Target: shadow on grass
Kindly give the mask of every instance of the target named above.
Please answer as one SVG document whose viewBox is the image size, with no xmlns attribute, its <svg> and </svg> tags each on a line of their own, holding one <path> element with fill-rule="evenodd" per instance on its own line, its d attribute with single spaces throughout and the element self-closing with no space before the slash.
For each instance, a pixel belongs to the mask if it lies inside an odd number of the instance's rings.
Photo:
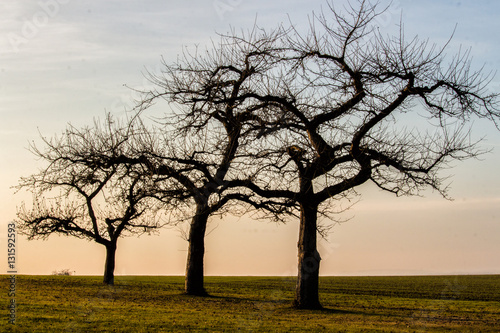
<svg viewBox="0 0 500 333">
<path fill-rule="evenodd" d="M 177 296 L 191 297 L 200 300 L 204 299 L 230 303 L 250 303 L 259 304 L 263 307 L 269 308 L 273 308 L 286 311 L 294 311 L 298 313 L 324 314 L 339 315 L 373 315 L 364 311 L 337 309 L 324 307 L 320 309 L 302 309 L 295 307 L 292 299 L 286 299 L 274 300 L 250 297 L 225 296 L 221 295 L 214 295 L 210 294 L 206 296 L 195 296 L 183 294 Z M 379 316 L 380 314 L 373 313 L 374 316 Z"/>
<path fill-rule="evenodd" d="M 245 312 L 269 315 L 291 314 L 295 315 L 308 314 L 315 315 L 348 316 L 375 318 L 387 317 L 399 321 L 405 321 L 417 319 L 434 320 L 443 319 L 443 314 L 433 310 L 411 307 L 387 307 L 379 308 L 374 304 L 365 304 L 360 306 L 350 305 L 343 307 L 342 303 L 338 304 L 340 308 L 335 308 L 336 304 L 332 306 L 332 302 L 326 302 L 327 306 L 320 309 L 299 309 L 293 306 L 293 293 L 286 288 L 278 289 L 273 293 L 268 294 L 264 293 L 256 295 L 252 295 L 243 288 L 243 294 L 237 294 L 231 288 L 225 296 L 223 290 L 212 292 L 204 296 L 187 295 L 183 291 L 183 284 L 179 283 L 169 285 L 163 283 L 161 289 L 148 283 L 136 284 L 125 280 L 114 286 L 107 286 L 101 285 L 88 295 L 92 299 L 107 302 L 118 302 L 142 304 L 149 304 L 155 307 L 170 307 L 173 303 L 179 306 L 201 308 L 214 306 L 219 309 L 231 309 L 240 314 Z"/>
</svg>

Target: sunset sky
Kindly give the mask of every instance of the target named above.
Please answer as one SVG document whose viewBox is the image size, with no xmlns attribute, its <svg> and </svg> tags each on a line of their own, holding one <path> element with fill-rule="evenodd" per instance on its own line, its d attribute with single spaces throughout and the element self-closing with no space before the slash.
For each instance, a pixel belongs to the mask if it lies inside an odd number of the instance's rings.
<svg viewBox="0 0 500 333">
<path fill-rule="evenodd" d="M 121 118 L 132 105 L 136 95 L 131 88 L 148 87 L 142 73 L 159 69 L 161 57 L 172 63 L 185 47 L 208 46 L 218 33 L 251 28 L 256 21 L 260 27 L 271 28 L 290 20 L 300 29 L 308 27 L 308 15 L 326 6 L 325 0 L 251 0 L 145 0 L 96 1 L 84 0 L 1 0 L 0 5 L 0 149 L 2 156 L 0 171 L 0 249 L 7 249 L 7 223 L 15 218 L 16 209 L 22 201 L 31 202 L 31 195 L 25 192 L 15 193 L 11 187 L 17 184 L 19 177 L 35 173 L 41 165 L 27 149 L 30 141 L 40 142 L 40 135 L 49 137 L 61 132 L 69 122 L 78 127 L 92 124 L 94 118 L 103 116 L 106 110 Z M 422 197 L 396 198 L 369 185 L 361 187 L 359 202 L 341 216 L 346 222 L 336 225 L 329 236 L 319 242 L 322 275 L 367 275 L 500 273 L 500 133 L 492 123 L 474 120 L 472 138 L 485 137 L 480 147 L 493 151 L 477 160 L 458 162 L 443 174 L 452 175 L 450 195 L 455 199 L 449 202 L 431 191 Z M 452 55 L 460 49 L 471 48 L 475 69 L 484 66 L 484 72 L 500 71 L 500 2 L 492 0 L 460 0 L 420 1 L 394 0 L 388 10 L 377 22 L 383 32 L 397 34 L 400 20 L 409 39 L 415 35 L 442 46 L 455 33 L 446 53 Z M 298 220 L 284 225 L 230 216 L 223 219 L 215 218 L 209 222 L 205 262 L 207 275 L 295 275 L 297 271 L 297 254 Z M 104 247 L 95 243 L 53 235 L 48 241 L 28 241 L 21 237 L 17 243 L 18 272 L 22 274 L 50 274 L 53 270 L 69 269 L 77 274 L 103 274 Z M 161 230 L 161 235 L 124 238 L 118 242 L 116 275 L 184 275 L 187 245 L 178 228 Z M 496 74 L 489 87 L 493 91 L 500 92 L 500 74 Z M 3 254 L 1 268 L 0 274 L 7 271 L 7 254 Z M 346 1 L 334 0 L 339 9 Z M 381 7 L 390 2 L 382 0 Z"/>
</svg>

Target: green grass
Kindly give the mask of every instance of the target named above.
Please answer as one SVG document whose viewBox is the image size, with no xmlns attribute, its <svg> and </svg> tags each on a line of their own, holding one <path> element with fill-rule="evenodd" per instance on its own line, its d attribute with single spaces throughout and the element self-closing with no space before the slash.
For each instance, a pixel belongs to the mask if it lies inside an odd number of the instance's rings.
<svg viewBox="0 0 500 333">
<path fill-rule="evenodd" d="M 319 311 L 297 310 L 291 307 L 294 294 L 295 279 L 279 277 L 206 277 L 206 287 L 211 297 L 194 297 L 183 295 L 183 277 L 117 277 L 115 287 L 101 285 L 101 277 L 59 276 L 17 276 L 16 289 L 16 324 L 8 324 L 8 276 L 2 275 L 0 282 L 1 317 L 0 332 L 118 332 L 241 331 L 286 332 L 290 331 L 361 332 L 500 332 L 500 276 L 365 277 L 323 277 L 320 281 L 320 297 L 325 310 Z"/>
</svg>

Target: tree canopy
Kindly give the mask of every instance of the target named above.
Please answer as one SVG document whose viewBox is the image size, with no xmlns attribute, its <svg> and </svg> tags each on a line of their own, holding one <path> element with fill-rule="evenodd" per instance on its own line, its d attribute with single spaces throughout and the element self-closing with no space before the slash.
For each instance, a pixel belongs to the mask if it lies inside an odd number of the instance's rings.
<svg viewBox="0 0 500 333">
<path fill-rule="evenodd" d="M 106 247 L 106 260 L 104 278 L 104 283 L 113 285 L 114 279 L 115 255 L 118 238 L 127 235 L 137 235 L 153 232 L 166 223 L 165 214 L 162 210 L 162 197 L 158 195 L 158 186 L 141 163 L 128 163 L 123 157 L 134 154 L 133 136 L 134 128 L 116 123 L 110 115 L 103 124 L 95 122 L 94 126 L 80 129 L 70 126 L 59 136 L 43 140 L 43 149 L 33 145 L 31 151 L 47 165 L 38 172 L 28 177 L 21 178 L 17 189 L 25 189 L 33 192 L 33 206 L 28 209 L 24 203 L 18 211 L 19 230 L 30 239 L 44 239 L 53 234 L 59 234 L 94 241 Z"/>
</svg>

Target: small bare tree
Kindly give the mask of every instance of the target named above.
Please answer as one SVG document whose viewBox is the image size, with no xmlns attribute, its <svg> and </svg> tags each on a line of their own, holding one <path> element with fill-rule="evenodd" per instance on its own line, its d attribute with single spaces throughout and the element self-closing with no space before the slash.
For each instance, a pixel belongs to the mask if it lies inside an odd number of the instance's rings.
<svg viewBox="0 0 500 333">
<path fill-rule="evenodd" d="M 134 130 L 132 125 L 121 126 L 108 115 L 103 125 L 96 122 L 94 127 L 79 129 L 69 126 L 61 136 L 50 139 L 43 138 L 44 148 L 40 150 L 34 143 L 30 150 L 40 159 L 48 163 L 40 172 L 21 179 L 17 188 L 33 192 L 33 207 L 27 208 L 24 203 L 18 211 L 19 230 L 30 239 L 44 239 L 53 234 L 60 234 L 94 241 L 106 247 L 106 257 L 103 283 L 112 285 L 114 281 L 115 257 L 118 239 L 126 235 L 139 235 L 157 230 L 162 224 L 161 208 L 163 204 L 155 195 L 156 184 L 139 162 L 128 163 L 124 156 L 134 156 L 133 138 Z"/>
</svg>

